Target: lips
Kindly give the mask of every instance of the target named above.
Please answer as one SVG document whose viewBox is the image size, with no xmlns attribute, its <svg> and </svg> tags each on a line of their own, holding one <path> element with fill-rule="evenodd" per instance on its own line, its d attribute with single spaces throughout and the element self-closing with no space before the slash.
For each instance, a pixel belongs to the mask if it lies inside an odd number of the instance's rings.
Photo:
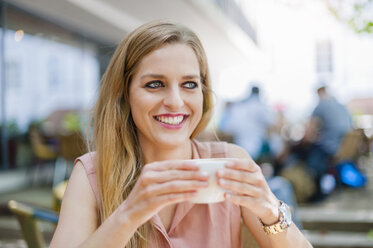
<svg viewBox="0 0 373 248">
<path fill-rule="evenodd" d="M 190 115 L 180 114 L 162 114 L 164 115 L 159 115 L 153 116 L 154 118 L 155 119 L 160 122 L 167 125 L 172 125 L 177 126 L 184 122 L 188 117 Z"/>
</svg>

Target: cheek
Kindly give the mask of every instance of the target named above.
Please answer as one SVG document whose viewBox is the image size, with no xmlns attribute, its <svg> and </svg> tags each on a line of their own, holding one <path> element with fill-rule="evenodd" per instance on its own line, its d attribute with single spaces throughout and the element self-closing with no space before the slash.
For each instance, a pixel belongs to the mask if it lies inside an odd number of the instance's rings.
<svg viewBox="0 0 373 248">
<path fill-rule="evenodd" d="M 134 120 L 136 125 L 140 122 L 141 124 L 141 119 L 143 119 L 144 114 L 146 111 L 145 107 L 141 101 L 137 100 L 136 100 L 132 102 L 131 101 L 130 107 L 131 105 L 131 111 L 133 119 Z"/>
<path fill-rule="evenodd" d="M 140 122 L 141 124 L 141 113 L 144 112 L 140 109 L 142 109 L 141 103 L 142 105 L 141 101 L 139 101 L 137 96 L 135 95 L 131 95 L 133 96 L 130 100 L 129 102 L 131 111 L 131 114 L 134 122 L 137 127 Z"/>
<path fill-rule="evenodd" d="M 196 117 L 198 117 L 198 120 L 199 122 L 202 117 L 203 111 L 203 96 L 201 92 L 201 95 L 198 96 L 198 99 L 195 99 L 192 104 L 193 104 L 193 108 L 195 111 Z"/>
</svg>

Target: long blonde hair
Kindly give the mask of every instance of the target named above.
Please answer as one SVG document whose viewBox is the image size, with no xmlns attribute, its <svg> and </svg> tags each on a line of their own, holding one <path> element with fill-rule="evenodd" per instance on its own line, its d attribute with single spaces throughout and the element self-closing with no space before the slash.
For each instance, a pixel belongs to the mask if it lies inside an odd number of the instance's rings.
<svg viewBox="0 0 373 248">
<path fill-rule="evenodd" d="M 194 51 L 198 60 L 203 87 L 203 116 L 191 136 L 192 139 L 201 132 L 207 125 L 211 118 L 213 105 L 207 59 L 201 43 L 196 35 L 186 27 L 171 22 L 161 21 L 153 21 L 139 27 L 133 31 L 119 44 L 101 81 L 101 90 L 93 114 L 93 145 L 92 150 L 96 150 L 96 170 L 99 192 L 101 200 L 99 212 L 99 222 L 101 223 L 111 215 L 114 211 L 128 196 L 139 176 L 143 162 L 143 155 L 138 141 L 136 127 L 132 118 L 129 102 L 129 87 L 135 70 L 143 58 L 149 53 L 166 44 L 173 43 L 180 43 L 189 45 Z M 147 222 L 139 228 L 126 247 L 147 247 L 147 240 L 154 231 L 151 224 Z"/>
</svg>

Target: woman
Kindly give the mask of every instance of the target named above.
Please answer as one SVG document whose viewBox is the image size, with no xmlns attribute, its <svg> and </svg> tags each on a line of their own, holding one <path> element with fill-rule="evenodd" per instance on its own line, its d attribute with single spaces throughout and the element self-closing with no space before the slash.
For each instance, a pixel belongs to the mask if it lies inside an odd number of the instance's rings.
<svg viewBox="0 0 373 248">
<path fill-rule="evenodd" d="M 311 247 L 295 225 L 286 226 L 281 233 L 266 235 L 262 226 L 276 223 L 282 215 L 279 209 L 280 203 L 270 191 L 259 168 L 239 146 L 223 143 L 201 143 L 192 139 L 207 126 L 212 110 L 212 96 L 206 56 L 198 37 L 187 28 L 172 23 L 155 21 L 141 26 L 127 36 L 118 47 L 102 80 L 102 86 L 94 114 L 94 152 L 78 158 L 67 187 L 62 204 L 59 222 L 50 247 L 236 247 L 240 247 L 240 224 L 241 216 L 255 238 L 262 247 Z M 206 157 L 230 157 L 237 158 L 226 168 L 217 173 L 221 187 L 231 191 L 224 202 L 213 204 L 192 204 L 189 200 L 196 196 L 198 189 L 207 187 L 208 176 L 201 172 L 191 159 Z"/>
</svg>

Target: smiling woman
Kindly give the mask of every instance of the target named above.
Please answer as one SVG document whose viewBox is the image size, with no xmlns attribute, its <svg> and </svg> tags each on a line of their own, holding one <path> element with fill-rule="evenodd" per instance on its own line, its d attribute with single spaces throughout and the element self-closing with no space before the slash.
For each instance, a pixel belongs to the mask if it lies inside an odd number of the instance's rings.
<svg viewBox="0 0 373 248">
<path fill-rule="evenodd" d="M 50 247 L 241 247 L 241 217 L 261 247 L 311 247 L 292 221 L 286 204 L 277 200 L 270 190 L 259 168 L 240 147 L 222 142 L 199 142 L 193 139 L 207 126 L 212 110 L 212 95 L 206 56 L 198 37 L 190 30 L 180 25 L 169 22 L 153 21 L 138 28 L 128 35 L 118 47 L 102 80 L 102 87 L 94 112 L 94 138 L 93 151 L 77 159 L 62 202 L 60 219 Z M 193 159 L 231 157 L 230 162 L 216 173 L 217 184 L 226 191 L 223 201 L 213 204 L 192 204 L 200 189 L 208 187 L 210 178 Z"/>
</svg>

